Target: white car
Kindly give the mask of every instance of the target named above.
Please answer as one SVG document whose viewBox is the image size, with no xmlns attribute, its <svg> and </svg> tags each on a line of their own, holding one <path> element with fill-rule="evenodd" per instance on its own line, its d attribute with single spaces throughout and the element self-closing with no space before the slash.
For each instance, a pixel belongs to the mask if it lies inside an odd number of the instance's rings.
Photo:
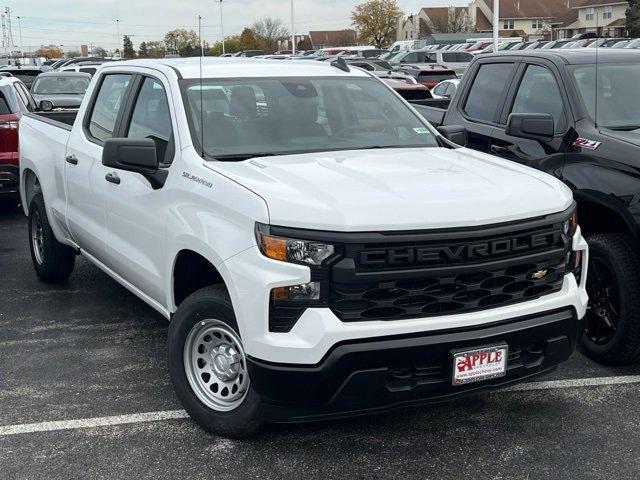
<svg viewBox="0 0 640 480">
<path fill-rule="evenodd" d="M 587 246 L 577 225 L 572 191 L 556 178 L 518 164 L 464 148 L 465 131 L 455 126 L 438 132 L 381 80 L 340 60 L 333 62 L 276 62 L 249 58 L 130 60 L 104 65 L 92 80 L 77 116 L 62 123 L 44 114 L 25 114 L 20 125 L 20 169 L 22 205 L 29 218 L 29 242 L 35 271 L 44 282 L 66 282 L 79 253 L 170 320 L 167 350 L 169 371 L 177 395 L 190 415 L 205 429 L 233 438 L 254 434 L 263 422 L 298 422 L 378 412 L 452 398 L 521 381 L 554 368 L 572 354 L 578 342 L 587 305 L 585 289 Z M 583 268 L 579 283 L 573 269 Z"/>
<path fill-rule="evenodd" d="M 458 86 L 460 82 L 460 79 L 448 79 L 450 80 L 445 80 L 437 84 L 431 91 L 433 98 L 440 99 L 452 99 L 457 90 Z"/>
<path fill-rule="evenodd" d="M 454 71 L 457 74 L 462 74 L 466 69 L 475 56 L 467 52 L 453 51 L 446 51 L 438 50 L 434 51 L 422 50 L 400 52 L 392 57 L 387 59 L 388 63 L 401 65 L 404 64 L 437 64 Z"/>
</svg>

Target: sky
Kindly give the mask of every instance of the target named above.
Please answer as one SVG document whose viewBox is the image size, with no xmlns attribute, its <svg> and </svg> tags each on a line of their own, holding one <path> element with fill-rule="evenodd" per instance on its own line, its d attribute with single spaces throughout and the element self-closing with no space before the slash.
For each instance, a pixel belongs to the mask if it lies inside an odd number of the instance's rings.
<svg viewBox="0 0 640 480">
<path fill-rule="evenodd" d="M 118 19 L 120 35 L 130 35 L 136 48 L 143 41 L 162 40 L 166 31 L 175 28 L 190 28 L 197 31 L 198 15 L 202 15 L 202 38 L 211 44 L 221 38 L 219 0 L 56 0 L 7 0 L 3 5 L 11 7 L 12 31 L 15 46 L 20 47 L 20 29 L 25 50 L 37 49 L 41 45 L 62 45 L 63 50 L 78 50 L 81 44 L 97 46 L 110 50 L 119 46 L 116 23 Z M 325 30 L 347 28 L 351 26 L 350 14 L 354 6 L 365 0 L 294 0 L 295 33 L 306 33 L 310 30 Z M 222 0 L 224 36 L 238 33 L 246 26 L 261 18 L 270 16 L 279 18 L 289 26 L 291 22 L 291 2 L 287 0 Z M 399 7 L 407 14 L 416 13 L 421 7 L 432 6 L 465 5 L 465 0 L 398 0 Z"/>
</svg>

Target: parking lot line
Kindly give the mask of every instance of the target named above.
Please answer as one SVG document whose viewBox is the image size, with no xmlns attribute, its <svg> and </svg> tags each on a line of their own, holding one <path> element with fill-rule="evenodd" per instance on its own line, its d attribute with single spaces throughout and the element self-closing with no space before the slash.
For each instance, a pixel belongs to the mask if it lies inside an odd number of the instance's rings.
<svg viewBox="0 0 640 480">
<path fill-rule="evenodd" d="M 54 421 L 26 424 L 0 426 L 0 436 L 85 428 L 90 428 L 137 423 L 153 422 L 157 421 L 188 418 L 188 414 L 183 410 L 169 410 L 134 414 L 100 417 L 72 420 Z M 635 384 L 640 383 L 640 375 L 583 378 L 525 383 L 494 392 L 498 394 L 505 392 L 521 392 L 543 390 L 564 389 L 585 387 Z"/>
</svg>

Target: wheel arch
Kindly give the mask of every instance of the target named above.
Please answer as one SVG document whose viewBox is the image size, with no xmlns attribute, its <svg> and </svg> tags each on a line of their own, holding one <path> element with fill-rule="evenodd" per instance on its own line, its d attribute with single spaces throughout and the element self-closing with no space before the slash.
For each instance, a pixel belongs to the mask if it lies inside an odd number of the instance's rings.
<svg viewBox="0 0 640 480">
<path fill-rule="evenodd" d="M 573 192 L 578 205 L 578 221 L 585 237 L 597 233 L 622 233 L 630 235 L 637 245 L 639 238 L 638 224 L 629 210 L 616 199 L 597 191 L 582 190 Z"/>
<path fill-rule="evenodd" d="M 227 285 L 222 273 L 215 265 L 216 262 L 210 260 L 206 254 L 191 248 L 181 248 L 174 256 L 173 265 L 171 275 L 171 304 L 174 311 L 190 295 L 196 291 L 208 286 L 217 285 L 221 285 L 227 288 Z"/>
<path fill-rule="evenodd" d="M 21 200 L 24 213 L 28 215 L 30 203 L 36 193 L 41 191 L 39 179 L 36 173 L 31 168 L 25 168 L 22 173 L 21 180 Z"/>
</svg>

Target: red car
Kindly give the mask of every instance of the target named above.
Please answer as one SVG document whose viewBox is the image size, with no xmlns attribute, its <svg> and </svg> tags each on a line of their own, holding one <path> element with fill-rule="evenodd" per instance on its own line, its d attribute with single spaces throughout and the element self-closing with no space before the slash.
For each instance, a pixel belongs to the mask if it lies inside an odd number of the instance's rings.
<svg viewBox="0 0 640 480">
<path fill-rule="evenodd" d="M 9 196 L 16 197 L 19 189 L 19 160 L 18 145 L 19 121 L 21 116 L 35 108 L 35 104 L 28 90 L 22 81 L 12 76 L 1 76 L 0 81 L 0 198 Z"/>
<path fill-rule="evenodd" d="M 430 89 L 434 87 L 443 80 L 453 79 L 458 78 L 454 71 L 441 66 L 439 65 L 430 64 L 426 65 L 404 65 L 400 68 L 413 76 L 420 84 L 424 85 Z"/>
<path fill-rule="evenodd" d="M 380 79 L 392 88 L 401 96 L 406 100 L 410 101 L 432 99 L 433 97 L 430 91 L 426 86 L 419 83 L 414 83 L 398 78 L 382 78 Z"/>
</svg>

